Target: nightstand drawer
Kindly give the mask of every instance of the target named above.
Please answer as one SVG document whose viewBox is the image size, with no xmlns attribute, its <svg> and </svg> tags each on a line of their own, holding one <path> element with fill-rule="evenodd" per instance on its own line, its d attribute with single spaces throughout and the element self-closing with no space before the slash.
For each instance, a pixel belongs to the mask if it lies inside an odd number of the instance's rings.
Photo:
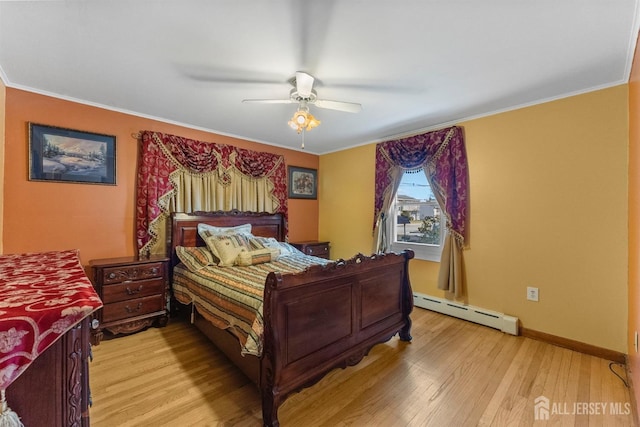
<svg viewBox="0 0 640 427">
<path fill-rule="evenodd" d="M 106 304 L 103 308 L 102 319 L 105 324 L 113 321 L 142 315 L 155 312 L 159 312 L 165 310 L 163 294 L 147 297 L 134 299 L 110 304 Z"/>
<path fill-rule="evenodd" d="M 163 294 L 165 286 L 165 281 L 162 277 L 156 279 L 152 279 L 133 281 L 128 281 L 116 284 L 106 285 L 102 288 L 103 295 L 102 299 L 104 304 L 127 300 L 159 294 Z"/>
<path fill-rule="evenodd" d="M 159 277 L 159 278 L 164 276 L 164 270 L 162 261 L 155 263 L 150 263 L 139 265 L 108 267 L 103 269 L 103 284 L 116 283 L 132 280 L 148 279 L 150 278 Z"/>
<path fill-rule="evenodd" d="M 329 251 L 329 245 L 327 244 L 318 244 L 316 245 L 308 245 L 304 248 L 303 252 L 308 255 L 310 255 L 318 257 L 328 257 Z"/>
<path fill-rule="evenodd" d="M 98 327 L 92 330 L 92 341 L 96 346 L 103 337 L 103 331 L 106 330 L 115 335 L 124 333 L 128 334 L 139 331 L 155 323 L 159 326 L 166 326 L 168 319 L 169 284 L 168 271 L 170 259 L 164 256 L 152 255 L 148 257 L 132 256 L 91 260 L 89 264 L 92 272 L 94 286 L 104 304 L 103 309 L 98 311 L 94 317 L 99 323 Z"/>
<path fill-rule="evenodd" d="M 305 241 L 303 242 L 292 242 L 291 244 L 302 252 L 307 255 L 324 258 L 326 259 L 330 259 L 330 241 Z"/>
</svg>

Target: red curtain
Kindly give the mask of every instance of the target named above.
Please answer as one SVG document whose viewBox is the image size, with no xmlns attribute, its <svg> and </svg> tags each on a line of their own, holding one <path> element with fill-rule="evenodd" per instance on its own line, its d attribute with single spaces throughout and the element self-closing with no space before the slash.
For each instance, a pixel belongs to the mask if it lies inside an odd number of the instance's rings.
<svg viewBox="0 0 640 427">
<path fill-rule="evenodd" d="M 163 200 L 175 190 L 170 180 L 170 174 L 178 169 L 185 169 L 192 173 L 206 173 L 218 170 L 222 177 L 230 177 L 224 172 L 233 166 L 243 174 L 255 178 L 268 178 L 274 184 L 273 195 L 278 201 L 277 213 L 282 213 L 286 222 L 288 215 L 286 184 L 286 170 L 283 156 L 244 149 L 228 145 L 199 141 L 173 135 L 143 130 L 141 134 L 141 149 L 138 170 L 136 204 L 136 237 L 139 253 L 155 238 L 150 226 L 162 213 L 169 214 Z"/>
<path fill-rule="evenodd" d="M 384 215 L 401 179 L 400 174 L 407 170 L 422 168 L 425 172 L 435 196 L 447 219 L 443 247 L 440 262 L 440 270 L 438 280 L 438 288 L 446 291 L 457 298 L 462 296 L 465 286 L 464 282 L 462 252 L 467 236 L 468 176 L 467 160 L 462 129 L 457 127 L 450 128 L 378 144 L 376 148 L 376 166 L 374 231 L 378 230 L 376 248 L 386 248 L 388 243 L 385 237 L 386 228 Z"/>
<path fill-rule="evenodd" d="M 398 167 L 407 170 L 423 167 L 429 176 L 433 191 L 439 194 L 439 202 L 444 200 L 444 206 L 441 206 L 450 222 L 447 227 L 460 243 L 464 243 L 467 229 L 468 183 L 468 170 L 466 153 L 462 129 L 456 126 L 406 138 L 378 143 L 376 149 L 375 207 L 374 214 L 374 227 L 383 212 L 384 193 L 392 183 L 391 170 Z"/>
</svg>

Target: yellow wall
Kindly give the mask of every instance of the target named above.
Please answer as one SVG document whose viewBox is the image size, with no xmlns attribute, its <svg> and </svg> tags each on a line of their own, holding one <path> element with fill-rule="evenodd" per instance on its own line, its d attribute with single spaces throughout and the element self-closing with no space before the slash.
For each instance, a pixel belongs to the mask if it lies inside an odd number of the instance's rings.
<svg viewBox="0 0 640 427">
<path fill-rule="evenodd" d="M 470 186 L 470 246 L 464 253 L 468 286 L 467 303 L 517 316 L 524 327 L 626 353 L 627 307 L 627 85 L 616 87 L 461 123 L 464 128 L 469 162 Z M 371 252 L 371 228 L 374 192 L 374 143 L 365 146 L 321 156 L 319 237 L 332 240 L 332 256 L 346 258 L 357 252 Z M 438 264 L 417 260 L 412 262 L 410 274 L 414 291 L 444 297 L 436 287 Z M 540 302 L 526 302 L 526 286 L 537 286 L 540 290 Z"/>
<path fill-rule="evenodd" d="M 320 156 L 318 183 L 319 209 L 319 236 L 321 240 L 331 240 L 331 258 L 343 258 L 350 257 L 358 252 L 370 253 L 373 245 L 371 236 L 373 215 L 374 174 L 373 159 L 375 155 L 375 145 L 371 144 L 331 154 Z"/>
<path fill-rule="evenodd" d="M 640 408 L 640 355 L 634 345 L 634 335 L 636 331 L 640 331 L 640 123 L 639 119 L 640 113 L 640 44 L 636 44 L 636 49 L 629 84 L 629 273 L 628 284 L 629 288 L 628 297 L 629 314 L 628 331 L 628 367 L 634 387 L 636 406 Z"/>
</svg>

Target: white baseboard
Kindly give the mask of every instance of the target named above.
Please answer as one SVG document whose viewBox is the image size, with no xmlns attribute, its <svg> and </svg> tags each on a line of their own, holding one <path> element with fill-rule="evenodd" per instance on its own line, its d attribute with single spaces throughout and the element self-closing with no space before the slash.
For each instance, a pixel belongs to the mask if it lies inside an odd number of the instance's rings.
<svg viewBox="0 0 640 427">
<path fill-rule="evenodd" d="M 518 335 L 518 318 L 501 313 L 468 305 L 464 305 L 456 302 L 428 295 L 414 292 L 414 305 L 423 308 L 462 319 L 490 327 L 512 335 Z"/>
</svg>

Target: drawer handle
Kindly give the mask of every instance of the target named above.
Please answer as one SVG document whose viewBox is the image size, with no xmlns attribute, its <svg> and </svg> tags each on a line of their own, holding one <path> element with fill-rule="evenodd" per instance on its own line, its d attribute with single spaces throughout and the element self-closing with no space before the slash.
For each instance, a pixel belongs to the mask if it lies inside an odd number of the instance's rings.
<svg viewBox="0 0 640 427">
<path fill-rule="evenodd" d="M 116 274 L 112 272 L 111 272 L 108 277 L 110 279 L 114 279 L 116 278 Z"/>
<path fill-rule="evenodd" d="M 313 252 L 313 249 L 312 248 L 308 248 L 309 255 L 310 254 L 314 253 Z"/>
<path fill-rule="evenodd" d="M 127 294 L 130 295 L 134 295 L 142 291 L 143 287 L 143 285 L 139 285 L 137 289 L 132 289 L 127 286 L 126 289 Z"/>
<path fill-rule="evenodd" d="M 141 302 L 140 301 L 137 305 L 137 307 L 132 309 L 128 305 L 124 307 L 128 313 L 131 313 L 139 311 L 142 307 L 143 303 Z"/>
<path fill-rule="evenodd" d="M 153 267 L 151 270 L 151 272 L 154 276 L 155 275 L 158 273 L 158 269 L 157 267 Z"/>
</svg>

